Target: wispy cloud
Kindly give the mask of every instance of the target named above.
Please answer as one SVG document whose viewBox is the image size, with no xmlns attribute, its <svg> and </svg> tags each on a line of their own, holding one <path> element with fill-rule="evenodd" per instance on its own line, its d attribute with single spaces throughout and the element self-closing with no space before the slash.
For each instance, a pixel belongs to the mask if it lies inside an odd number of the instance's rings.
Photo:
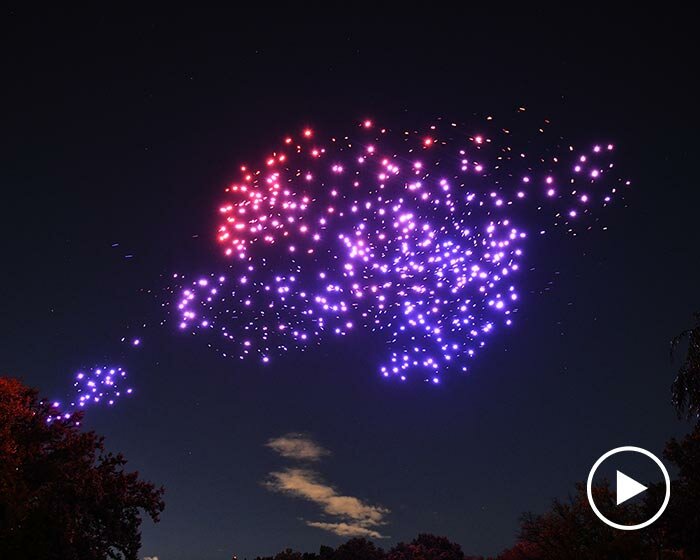
<svg viewBox="0 0 700 560">
<path fill-rule="evenodd" d="M 268 440 L 265 445 L 287 459 L 307 462 L 304 467 L 286 468 L 282 470 L 270 472 L 264 485 L 267 489 L 311 502 L 319 506 L 324 514 L 333 518 L 327 521 L 305 521 L 308 526 L 318 528 L 345 537 L 385 538 L 376 528 L 386 524 L 385 517 L 391 512 L 383 507 L 369 504 L 356 497 L 341 494 L 332 486 L 324 482 L 316 471 L 309 468 L 308 462 L 318 461 L 331 453 L 314 441 L 310 436 L 299 433 L 289 433 L 279 437 Z"/>
<path fill-rule="evenodd" d="M 292 459 L 310 461 L 318 461 L 324 456 L 328 455 L 331 453 L 319 445 L 306 435 L 298 433 L 289 433 L 282 436 L 268 440 L 266 446 L 272 449 L 284 457 Z"/>
<path fill-rule="evenodd" d="M 272 491 L 280 492 L 315 503 L 328 515 L 338 518 L 338 522 L 306 522 L 310 526 L 326 530 L 341 536 L 367 536 L 377 538 L 383 537 L 375 528 L 385 524 L 384 518 L 390 511 L 380 506 L 370 505 L 355 497 L 340 494 L 331 486 L 321 481 L 319 475 L 312 470 L 301 468 L 288 468 L 282 471 L 271 472 L 265 486 Z"/>
<path fill-rule="evenodd" d="M 328 531 L 343 537 L 359 537 L 374 538 L 378 539 L 387 537 L 374 530 L 366 528 L 356 524 L 344 523 L 332 523 L 316 522 L 306 521 L 307 525 L 313 527 Z"/>
</svg>

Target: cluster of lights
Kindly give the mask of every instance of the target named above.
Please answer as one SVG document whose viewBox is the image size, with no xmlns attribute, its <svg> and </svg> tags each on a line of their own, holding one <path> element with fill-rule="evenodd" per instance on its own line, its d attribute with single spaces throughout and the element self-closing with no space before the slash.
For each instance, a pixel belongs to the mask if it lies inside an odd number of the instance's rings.
<svg viewBox="0 0 700 560">
<path fill-rule="evenodd" d="M 125 370 L 120 367 L 106 366 L 79 372 L 74 376 L 74 395 L 67 406 L 57 400 L 52 403 L 52 414 L 46 419 L 50 422 L 59 418 L 67 420 L 71 418 L 74 412 L 101 404 L 112 406 L 123 396 L 133 394 L 133 388 L 122 388 L 127 374 Z"/>
<path fill-rule="evenodd" d="M 533 232 L 541 234 L 555 226 L 573 235 L 598 223 L 594 210 L 608 205 L 627 182 L 615 176 L 611 144 L 593 145 L 582 151 L 555 143 L 538 152 L 528 139 L 516 147 L 510 129 L 497 126 L 491 117 L 471 131 L 452 123 L 439 122 L 423 131 L 392 132 L 366 120 L 350 136 L 324 138 L 308 127 L 297 138 L 289 137 L 256 168 L 242 167 L 240 180 L 228 187 L 219 211 L 218 241 L 229 264 L 226 274 L 211 274 L 191 279 L 174 274 L 177 296 L 174 305 L 180 331 L 211 335 L 223 355 L 236 358 L 256 357 L 265 364 L 281 353 L 359 330 L 380 333 L 389 348 L 379 370 L 383 376 L 405 380 L 414 375 L 436 384 L 448 368 L 467 371 L 469 362 L 499 327 L 511 325 L 519 304 L 518 287 L 522 282 L 524 256 Z M 546 123 L 534 131 L 543 135 Z"/>
</svg>

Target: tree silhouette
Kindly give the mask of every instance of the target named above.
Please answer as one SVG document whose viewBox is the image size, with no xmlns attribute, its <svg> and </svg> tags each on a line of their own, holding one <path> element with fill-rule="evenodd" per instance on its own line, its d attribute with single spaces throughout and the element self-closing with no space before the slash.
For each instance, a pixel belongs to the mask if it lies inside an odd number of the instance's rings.
<svg viewBox="0 0 700 560">
<path fill-rule="evenodd" d="M 339 546 L 336 550 L 327 546 L 321 546 L 319 553 L 302 553 L 287 549 L 272 557 L 256 557 L 256 560 L 358 560 L 384 560 L 386 557 L 384 551 L 365 538 L 354 538 Z"/>
<path fill-rule="evenodd" d="M 293 551 L 292 549 L 287 549 L 281 552 L 274 556 L 274 560 L 302 560 L 302 553 Z"/>
<path fill-rule="evenodd" d="M 674 549 L 682 550 L 691 558 L 700 558 L 700 423 L 692 432 L 679 441 L 674 438 L 668 442 L 664 454 L 666 458 L 678 467 L 678 478 L 672 481 L 672 497 L 667 510 L 661 519 L 666 535 L 668 546 Z"/>
<path fill-rule="evenodd" d="M 499 554 L 495 560 L 538 560 L 542 557 L 540 551 L 535 545 L 519 542 L 513 547 Z"/>
<path fill-rule="evenodd" d="M 162 499 L 163 490 L 139 479 L 137 473 L 124 472 L 126 461 L 123 456 L 105 451 L 103 439 L 92 432 L 82 432 L 79 427 L 80 415 L 46 422 L 53 411 L 49 404 L 38 399 L 36 391 L 11 378 L 0 378 L 0 556 L 3 560 L 28 559 L 135 560 L 141 543 L 140 530 L 143 511 L 156 522 L 164 507 Z"/>
<path fill-rule="evenodd" d="M 687 342 L 687 351 L 672 387 L 673 403 L 679 416 L 689 419 L 700 419 L 700 313 L 696 313 L 694 317 L 696 322 L 695 326 L 682 332 L 671 341 L 671 356 L 674 357 L 682 343 Z"/>
<path fill-rule="evenodd" d="M 447 538 L 428 534 L 421 534 L 408 544 L 400 543 L 389 551 L 387 555 L 387 560 L 466 560 L 462 551 L 461 546 L 448 540 Z"/>
<path fill-rule="evenodd" d="M 625 532 L 614 529 L 601 522 L 592 511 L 588 502 L 585 484 L 577 484 L 576 494 L 564 502 L 555 499 L 550 510 L 542 515 L 524 514 L 521 525 L 520 538 L 521 551 L 509 551 L 510 557 L 537 560 L 598 560 L 624 558 L 637 559 L 656 558 L 649 553 L 657 548 L 657 533 L 653 531 Z M 609 487 L 606 485 L 593 487 L 592 492 L 596 504 L 605 516 L 621 524 L 630 525 L 640 517 L 640 511 L 647 509 L 645 505 L 633 505 L 617 506 L 615 498 Z"/>
<path fill-rule="evenodd" d="M 365 560 L 381 560 L 385 558 L 385 554 L 383 550 L 377 547 L 370 541 L 364 538 L 353 538 L 337 548 L 332 556 L 332 560 L 354 560 L 358 558 Z"/>
</svg>

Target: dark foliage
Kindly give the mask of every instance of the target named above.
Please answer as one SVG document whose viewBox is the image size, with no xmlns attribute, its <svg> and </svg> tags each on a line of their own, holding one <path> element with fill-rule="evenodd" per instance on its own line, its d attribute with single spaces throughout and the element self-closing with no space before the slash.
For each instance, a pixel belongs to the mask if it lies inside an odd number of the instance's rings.
<svg viewBox="0 0 700 560">
<path fill-rule="evenodd" d="M 336 549 L 331 558 L 333 560 L 353 560 L 357 558 L 362 558 L 368 560 L 381 560 L 386 557 L 384 551 L 369 540 L 362 538 L 353 538 Z"/>
<path fill-rule="evenodd" d="M 96 560 L 113 559 L 136 560 L 141 543 L 140 528 L 143 511 L 156 522 L 164 507 L 162 499 L 163 490 L 139 479 L 137 473 L 124 471 L 126 461 L 123 456 L 105 451 L 103 439 L 92 432 L 82 432 L 79 427 L 80 414 L 67 420 L 45 421 L 51 412 L 50 404 L 38 400 L 36 391 L 11 378 L 0 378 L 0 558 L 7 560 L 22 559 L 63 560 L 67 559 Z"/>
<path fill-rule="evenodd" d="M 326 546 L 321 546 L 319 553 L 304 553 L 296 552 L 290 549 L 283 551 L 272 557 L 258 557 L 254 560 L 354 560 L 358 558 L 365 560 L 382 560 L 386 557 L 384 551 L 369 540 L 362 538 L 353 538 L 336 549 Z"/>
<path fill-rule="evenodd" d="M 678 468 L 678 478 L 672 482 L 672 497 L 667 510 L 661 520 L 669 547 L 685 551 L 688 557 L 700 558 L 700 423 L 693 431 L 680 441 L 673 439 L 667 443 L 664 456 Z"/>
<path fill-rule="evenodd" d="M 657 530 L 630 532 L 619 531 L 600 522 L 591 509 L 587 497 L 585 485 L 579 484 L 575 495 L 565 502 L 555 500 L 550 510 L 542 515 L 525 514 L 522 519 L 519 546 L 499 556 L 500 560 L 511 559 L 534 560 L 556 560 L 651 559 L 657 558 L 658 542 Z M 623 524 L 633 524 L 635 518 L 647 505 L 631 506 L 616 506 L 614 495 L 607 485 L 593 488 L 594 499 L 603 514 Z"/>
<path fill-rule="evenodd" d="M 335 549 L 325 546 L 321 548 L 319 554 L 295 552 L 289 549 L 280 553 L 273 557 L 259 557 L 254 560 L 477 560 L 477 557 L 465 557 L 459 545 L 450 541 L 444 537 L 427 534 L 422 534 L 409 543 L 401 543 L 387 552 L 383 550 L 367 539 L 361 538 L 354 538 Z"/>
<path fill-rule="evenodd" d="M 453 543 L 446 538 L 428 534 L 421 534 L 408 544 L 400 543 L 388 552 L 387 556 L 387 560 L 464 560 L 464 555 L 459 544 Z"/>
<path fill-rule="evenodd" d="M 695 319 L 696 323 L 694 327 L 684 331 L 672 340 L 671 347 L 672 358 L 683 343 L 687 343 L 687 351 L 672 387 L 673 403 L 680 417 L 685 417 L 689 419 L 700 419 L 700 313 L 695 313 Z"/>
</svg>

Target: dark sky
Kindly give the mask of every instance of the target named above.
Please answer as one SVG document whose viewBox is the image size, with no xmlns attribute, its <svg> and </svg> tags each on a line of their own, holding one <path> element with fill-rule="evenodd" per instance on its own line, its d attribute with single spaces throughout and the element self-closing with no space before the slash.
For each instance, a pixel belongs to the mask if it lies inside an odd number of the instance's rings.
<svg viewBox="0 0 700 560">
<path fill-rule="evenodd" d="M 159 525 L 145 524 L 143 554 L 165 560 L 226 558 L 274 552 L 287 546 L 307 550 L 344 540 L 304 523 L 323 518 L 316 505 L 269 492 L 261 484 L 268 474 L 289 464 L 263 445 L 269 438 L 301 431 L 332 452 L 315 467 L 325 481 L 342 492 L 388 509 L 385 547 L 427 531 L 449 536 L 473 554 L 494 553 L 515 542 L 519 513 L 544 510 L 554 497 L 566 497 L 602 452 L 619 445 L 638 445 L 660 454 L 666 439 L 685 430 L 669 404 L 669 339 L 687 325 L 700 304 L 697 160 L 696 30 L 690 27 L 688 14 L 655 13 L 620 17 L 582 7 L 569 13 L 481 14 L 464 11 L 384 15 L 345 5 L 329 12 L 250 15 L 239 13 L 56 12 L 32 15 L 5 10 L 2 19 L 0 154 L 2 293 L 0 300 L 0 373 L 14 375 L 52 397 L 64 395 L 73 371 L 106 360 L 122 360 L 138 393 L 113 409 L 90 411 L 85 424 L 106 436 L 109 448 L 123 451 L 141 475 L 167 487 L 166 510 Z M 556 121 L 575 139 L 612 138 L 621 147 L 620 163 L 635 183 L 626 205 L 608 214 L 609 230 L 566 240 L 539 257 L 537 279 L 515 326 L 485 350 L 472 374 L 437 386 L 380 382 L 375 374 L 376 356 L 349 337 L 265 368 L 224 360 L 197 341 L 174 336 L 170 326 L 148 329 L 139 352 L 125 352 L 118 338 L 146 323 L 153 326 L 165 317 L 144 290 L 159 290 L 174 270 L 200 270 L 219 256 L 212 240 L 216 202 L 241 163 L 255 157 L 288 132 L 310 123 L 341 131 L 365 116 L 416 125 L 441 115 L 467 122 L 474 113 L 507 111 L 522 105 Z"/>
</svg>

